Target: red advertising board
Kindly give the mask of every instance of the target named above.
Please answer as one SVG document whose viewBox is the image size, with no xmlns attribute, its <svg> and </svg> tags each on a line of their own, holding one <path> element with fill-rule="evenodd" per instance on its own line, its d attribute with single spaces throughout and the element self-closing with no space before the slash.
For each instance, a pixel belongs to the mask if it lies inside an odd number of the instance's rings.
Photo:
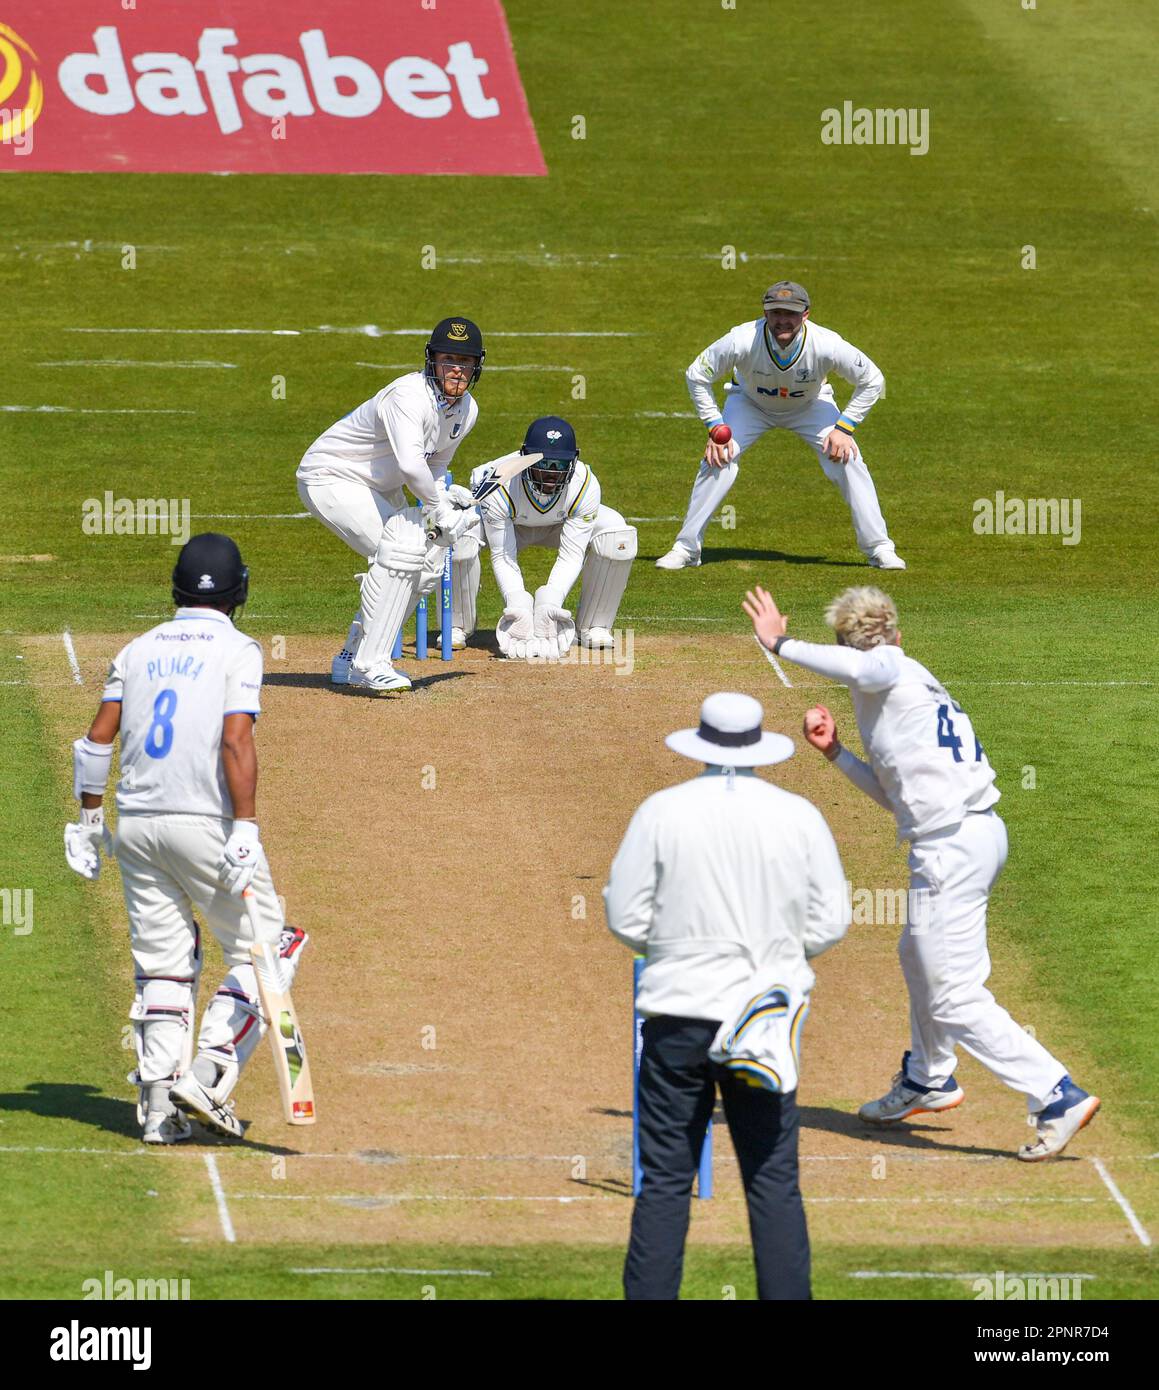
<svg viewBox="0 0 1159 1390">
<path fill-rule="evenodd" d="M 124 0 L 0 0 L 0 170 L 272 173 L 493 174 L 538 175 L 546 173 L 500 0 Z"/>
</svg>

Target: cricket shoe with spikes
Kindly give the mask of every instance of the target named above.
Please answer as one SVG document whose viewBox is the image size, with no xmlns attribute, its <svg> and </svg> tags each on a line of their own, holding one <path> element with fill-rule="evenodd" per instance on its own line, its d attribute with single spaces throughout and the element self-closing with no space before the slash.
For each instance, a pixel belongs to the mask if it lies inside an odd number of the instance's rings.
<svg viewBox="0 0 1159 1390">
<path fill-rule="evenodd" d="M 142 1134 L 142 1143 L 153 1145 L 168 1145 L 186 1141 L 192 1138 L 193 1132 L 191 1124 L 174 1106 L 170 1105 L 166 1110 L 149 1110 Z"/>
<path fill-rule="evenodd" d="M 675 544 L 670 551 L 656 560 L 655 567 L 667 570 L 676 570 L 688 567 L 698 567 L 701 563 L 699 555 L 693 555 L 679 544 Z"/>
<path fill-rule="evenodd" d="M 412 682 L 404 675 L 394 670 L 390 663 L 384 660 L 364 673 L 352 665 L 349 670 L 347 685 L 351 688 L 364 690 L 374 693 L 387 693 L 412 689 Z"/>
<path fill-rule="evenodd" d="M 196 1119 L 213 1131 L 228 1137 L 239 1138 L 243 1136 L 245 1127 L 235 1114 L 232 1101 L 223 1104 L 217 1100 L 196 1075 L 192 1069 L 182 1075 L 169 1091 L 169 1100 L 187 1117 Z"/>
<path fill-rule="evenodd" d="M 330 680 L 333 685 L 343 686 L 349 684 L 353 653 L 345 649 L 332 659 Z"/>
<path fill-rule="evenodd" d="M 168 1099 L 168 1092 L 172 1084 L 171 1080 L 144 1085 L 139 1082 L 138 1072 L 129 1073 L 129 1080 L 138 1086 L 137 1118 L 142 1130 L 142 1141 L 147 1144 L 166 1145 L 189 1140 L 193 1133 L 191 1125 Z"/>
<path fill-rule="evenodd" d="M 868 563 L 873 567 L 886 570 L 906 570 L 907 566 L 905 561 L 898 555 L 892 542 L 886 542 L 877 546 L 868 557 Z"/>
<path fill-rule="evenodd" d="M 580 646 L 592 649 L 612 649 L 615 645 L 615 640 L 613 632 L 606 628 L 594 627 L 582 631 L 579 635 Z"/>
<path fill-rule="evenodd" d="M 913 1081 L 908 1076 L 907 1069 L 910 1051 L 903 1053 L 902 1070 L 894 1076 L 891 1089 L 886 1095 L 862 1105 L 858 1113 L 861 1119 L 876 1125 L 889 1125 L 898 1123 L 918 1114 L 938 1112 L 955 1108 L 964 1101 L 964 1092 L 953 1077 L 938 1087 L 929 1088 Z"/>
<path fill-rule="evenodd" d="M 1068 1074 L 1064 1076 L 1051 1094 L 1051 1098 L 1044 1109 L 1028 1117 L 1028 1123 L 1036 1129 L 1037 1139 L 1033 1144 L 1024 1145 L 1019 1151 L 1018 1158 L 1027 1162 L 1042 1161 L 1059 1155 L 1075 1135 L 1089 1124 L 1101 1106 L 1100 1098 L 1087 1093 L 1073 1083 Z"/>
</svg>

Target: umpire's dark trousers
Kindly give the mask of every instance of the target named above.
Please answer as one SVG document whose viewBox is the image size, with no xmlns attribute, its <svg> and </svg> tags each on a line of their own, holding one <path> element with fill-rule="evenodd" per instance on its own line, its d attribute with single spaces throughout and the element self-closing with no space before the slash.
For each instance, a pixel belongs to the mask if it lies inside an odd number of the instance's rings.
<svg viewBox="0 0 1159 1390">
<path fill-rule="evenodd" d="M 661 1300 L 679 1297 L 693 1181 L 718 1085 L 739 1164 L 747 1201 L 760 1299 L 799 1300 L 810 1299 L 810 1251 L 798 1176 L 798 1115 L 795 1092 L 784 1095 L 754 1088 L 709 1061 L 708 1052 L 719 1025 L 711 1021 L 665 1016 L 645 1020 L 639 1082 L 639 1138 L 643 1183 L 632 1216 L 630 1243 L 624 1270 L 624 1288 L 627 1299 Z"/>
</svg>

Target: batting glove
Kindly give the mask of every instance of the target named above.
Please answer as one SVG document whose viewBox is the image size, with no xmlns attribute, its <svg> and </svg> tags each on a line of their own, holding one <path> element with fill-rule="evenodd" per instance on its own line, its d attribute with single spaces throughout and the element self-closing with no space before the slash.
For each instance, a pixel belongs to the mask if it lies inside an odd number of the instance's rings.
<svg viewBox="0 0 1159 1390">
<path fill-rule="evenodd" d="M 219 879 L 232 896 L 241 897 L 250 885 L 259 865 L 264 862 L 264 852 L 260 842 L 258 826 L 254 821 L 236 820 L 226 842 L 218 868 Z"/>
<path fill-rule="evenodd" d="M 81 808 L 79 822 L 67 824 L 64 828 L 65 855 L 69 867 L 86 879 L 95 880 L 99 877 L 102 848 L 106 857 L 112 858 L 112 840 L 104 821 L 104 808 L 85 809 Z"/>
</svg>

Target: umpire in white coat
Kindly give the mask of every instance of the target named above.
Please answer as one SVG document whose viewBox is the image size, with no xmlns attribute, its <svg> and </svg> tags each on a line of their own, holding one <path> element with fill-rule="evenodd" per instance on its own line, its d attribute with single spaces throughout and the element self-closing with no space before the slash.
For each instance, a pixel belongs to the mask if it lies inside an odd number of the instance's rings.
<svg viewBox="0 0 1159 1390">
<path fill-rule="evenodd" d="M 628 1299 L 674 1299 L 679 1294 L 693 1178 L 719 1087 L 746 1194 L 760 1299 L 809 1299 L 811 1258 L 798 1180 L 797 1043 L 814 977 L 806 961 L 842 939 L 851 920 L 844 875 L 833 838 L 821 813 L 809 802 L 756 777 L 755 767 L 783 762 L 795 752 L 789 737 L 761 731 L 762 707 L 745 694 L 717 693 L 704 700 L 699 728 L 680 730 L 665 739 L 672 750 L 707 765 L 701 775 L 648 797 L 635 813 L 617 854 L 604 895 L 609 927 L 616 938 L 646 957 L 636 1006 L 645 1019 L 638 1096 L 641 1190 L 633 1214 L 623 1285 Z M 785 1019 L 781 1045 L 745 1061 L 728 1056 L 746 1007 L 772 985 L 786 996 Z"/>
</svg>

